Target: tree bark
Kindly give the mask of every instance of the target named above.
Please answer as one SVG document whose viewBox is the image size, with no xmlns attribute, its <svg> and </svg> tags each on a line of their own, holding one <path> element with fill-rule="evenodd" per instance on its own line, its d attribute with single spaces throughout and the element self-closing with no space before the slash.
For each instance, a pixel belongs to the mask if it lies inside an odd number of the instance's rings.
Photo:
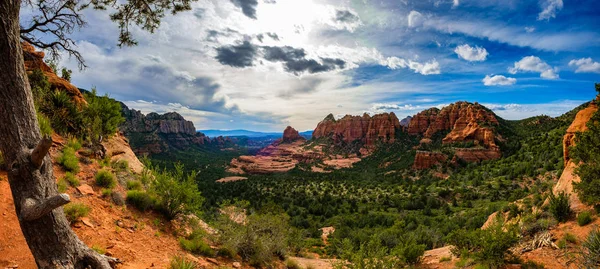
<svg viewBox="0 0 600 269">
<path fill-rule="evenodd" d="M 39 268 L 111 268 L 108 258 L 93 251 L 82 242 L 71 229 L 61 206 L 69 200 L 67 195 L 59 195 L 53 173 L 51 159 L 46 149 L 38 149 L 32 159 L 32 153 L 42 139 L 39 129 L 31 91 L 25 71 L 19 32 L 19 16 L 21 0 L 0 0 L 0 149 L 3 153 L 7 166 L 9 182 L 14 201 L 15 208 L 23 234 Z"/>
</svg>

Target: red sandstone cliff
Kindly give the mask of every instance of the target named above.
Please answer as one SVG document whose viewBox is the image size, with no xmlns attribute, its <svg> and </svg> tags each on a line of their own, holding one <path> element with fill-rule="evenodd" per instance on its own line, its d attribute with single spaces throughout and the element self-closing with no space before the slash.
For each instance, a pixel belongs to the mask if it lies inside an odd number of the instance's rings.
<svg viewBox="0 0 600 269">
<path fill-rule="evenodd" d="M 444 162 L 447 160 L 447 156 L 444 154 L 439 152 L 417 151 L 413 165 L 413 169 L 427 169 Z"/>
<path fill-rule="evenodd" d="M 336 121 L 332 114 L 328 115 L 325 119 L 318 124 L 313 133 L 313 138 L 331 137 L 336 144 L 341 142 L 350 143 L 356 141 L 360 141 L 369 146 L 374 145 L 376 141 L 381 141 L 385 143 L 391 143 L 395 141 L 396 132 L 401 128 L 400 123 L 394 112 L 389 113 L 378 114 L 371 117 L 366 113 L 362 116 L 353 116 L 347 115 Z"/>
<path fill-rule="evenodd" d="M 572 209 L 576 211 L 580 211 L 585 209 L 585 207 L 574 192 L 573 189 L 573 183 L 580 182 L 580 178 L 573 172 L 577 166 L 570 158 L 569 153 L 569 148 L 575 145 L 575 137 L 577 132 L 583 132 L 587 130 L 587 124 L 595 112 L 598 111 L 598 106 L 597 102 L 600 102 L 600 95 L 596 101 L 596 102 L 591 103 L 588 107 L 578 112 L 573 122 L 567 130 L 563 140 L 563 147 L 565 167 L 561 176 L 553 189 L 554 193 L 564 192 L 568 194 L 571 194 L 569 198 Z"/>
<path fill-rule="evenodd" d="M 77 104 L 87 104 L 87 103 L 78 88 L 73 85 L 68 81 L 56 75 L 53 71 L 43 60 L 45 55 L 43 51 L 36 51 L 34 47 L 28 43 L 24 42 L 21 43 L 23 50 L 23 56 L 25 64 L 25 68 L 29 75 L 33 70 L 39 69 L 43 72 L 51 86 L 51 90 L 57 90 L 66 92 Z"/>
</svg>

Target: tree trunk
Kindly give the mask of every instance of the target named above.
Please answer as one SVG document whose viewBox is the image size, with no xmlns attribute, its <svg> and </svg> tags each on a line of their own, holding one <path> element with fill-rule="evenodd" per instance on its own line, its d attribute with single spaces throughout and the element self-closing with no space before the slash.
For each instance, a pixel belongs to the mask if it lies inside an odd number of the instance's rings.
<svg viewBox="0 0 600 269">
<path fill-rule="evenodd" d="M 48 153 L 48 140 L 41 138 L 31 91 L 25 71 L 19 32 L 19 16 L 21 0 L 0 0 L 0 149 L 3 153 L 7 166 L 9 182 L 14 201 L 15 208 L 23 234 L 39 268 L 111 268 L 107 257 L 100 255 L 86 246 L 71 229 L 61 206 L 70 201 L 68 195 L 58 193 L 56 182 L 53 175 L 51 159 Z"/>
</svg>

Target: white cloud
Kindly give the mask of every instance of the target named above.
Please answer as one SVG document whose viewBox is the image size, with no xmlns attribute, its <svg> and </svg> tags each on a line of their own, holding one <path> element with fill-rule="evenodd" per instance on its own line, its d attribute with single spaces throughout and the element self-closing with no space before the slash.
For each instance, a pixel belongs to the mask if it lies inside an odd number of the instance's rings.
<svg viewBox="0 0 600 269">
<path fill-rule="evenodd" d="M 457 7 L 460 3 L 459 4 L 459 0 L 453 0 L 453 7 Z"/>
<path fill-rule="evenodd" d="M 540 2 L 540 6 L 542 10 L 538 15 L 538 20 L 549 20 L 550 18 L 554 18 L 556 17 L 556 13 L 562 9 L 563 7 L 563 1 L 561 0 L 543 0 L 541 1 Z"/>
<path fill-rule="evenodd" d="M 572 60 L 569 62 L 569 66 L 576 66 L 577 68 L 575 72 L 578 73 L 600 73 L 600 63 L 596 62 L 595 62 L 590 58 L 583 58 L 576 60 Z"/>
<path fill-rule="evenodd" d="M 500 75 L 491 75 L 493 76 L 486 75 L 486 77 L 481 81 L 483 82 L 485 86 L 504 86 L 513 85 L 518 81 L 514 78 L 507 77 Z"/>
<path fill-rule="evenodd" d="M 397 57 L 390 57 L 381 60 L 380 64 L 386 66 L 387 66 L 391 69 L 408 68 L 419 74 L 426 75 L 441 74 L 441 69 L 440 65 L 438 61 L 434 59 L 428 62 L 424 63 L 417 62 L 415 61 L 402 59 Z"/>
<path fill-rule="evenodd" d="M 507 104 L 481 103 L 486 107 L 492 110 L 499 116 L 508 120 L 518 120 L 535 116 L 546 115 L 553 117 L 560 116 L 587 101 L 569 100 L 556 101 L 556 102 L 532 104 L 514 104 L 516 103 Z"/>
<path fill-rule="evenodd" d="M 527 33 L 532 33 L 537 29 L 534 27 L 526 27 L 524 28 Z"/>
<path fill-rule="evenodd" d="M 455 50 L 454 50 L 457 55 L 461 58 L 468 61 L 485 61 L 488 55 L 488 53 L 486 49 L 485 48 L 476 46 L 477 47 L 472 47 L 467 44 L 457 46 Z"/>
<path fill-rule="evenodd" d="M 520 71 L 525 72 L 536 72 L 540 73 L 540 77 L 550 79 L 558 79 L 559 77 L 558 73 L 559 69 L 555 67 L 551 67 L 550 65 L 543 61 L 539 57 L 533 56 L 527 56 L 519 61 L 514 63 L 514 67 L 508 69 L 511 74 L 515 74 Z"/>
<path fill-rule="evenodd" d="M 425 19 L 423 15 L 419 12 L 413 10 L 413 11 L 410 12 L 407 18 L 408 20 L 408 26 L 413 28 L 421 26 L 424 23 Z"/>
</svg>

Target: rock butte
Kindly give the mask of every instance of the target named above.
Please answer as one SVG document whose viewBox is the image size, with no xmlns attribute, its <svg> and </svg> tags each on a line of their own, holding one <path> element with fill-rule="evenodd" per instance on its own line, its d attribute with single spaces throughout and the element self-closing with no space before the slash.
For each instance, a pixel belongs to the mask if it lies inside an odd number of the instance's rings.
<svg viewBox="0 0 600 269">
<path fill-rule="evenodd" d="M 283 143 L 288 143 L 293 142 L 299 140 L 305 140 L 305 138 L 301 136 L 300 135 L 298 131 L 290 126 L 286 126 L 288 127 L 284 130 L 282 140 Z"/>
<path fill-rule="evenodd" d="M 376 141 L 380 141 L 384 143 L 394 143 L 397 132 L 401 129 L 400 123 L 394 112 L 388 113 L 378 114 L 371 117 L 366 113 L 361 116 L 355 116 L 347 115 L 337 121 L 331 113 L 322 121 L 318 124 L 313 133 L 313 138 L 319 139 L 325 137 L 332 138 L 335 144 L 350 143 L 358 140 L 368 146 L 374 145 Z"/>
</svg>

